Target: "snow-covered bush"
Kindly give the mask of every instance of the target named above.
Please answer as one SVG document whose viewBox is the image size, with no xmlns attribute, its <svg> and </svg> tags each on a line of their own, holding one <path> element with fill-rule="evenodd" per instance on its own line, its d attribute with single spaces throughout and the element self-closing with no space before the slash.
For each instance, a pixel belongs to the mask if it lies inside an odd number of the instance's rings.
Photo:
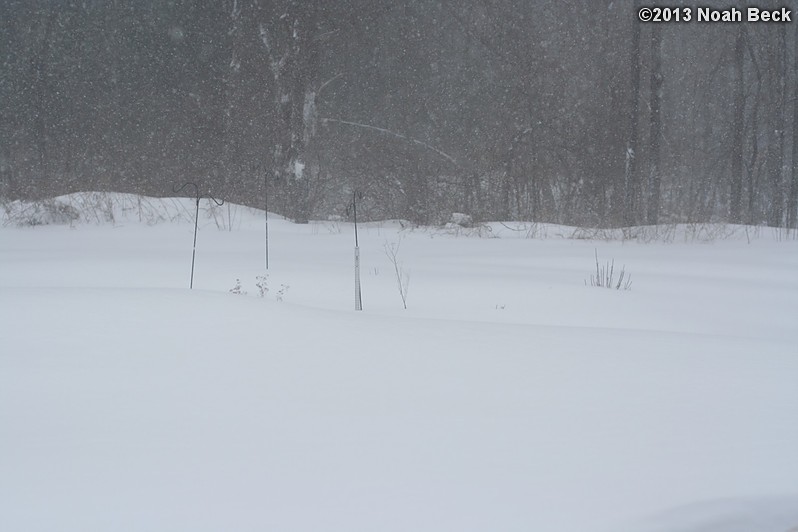
<svg viewBox="0 0 798 532">
<path fill-rule="evenodd" d="M 259 296 L 263 298 L 267 295 L 269 291 L 268 282 L 268 274 L 256 276 L 256 286 L 259 292 Z"/>
<path fill-rule="evenodd" d="M 248 293 L 242 289 L 242 287 L 240 279 L 236 279 L 234 287 L 229 290 L 230 293 L 238 295 L 245 295 Z"/>
<path fill-rule="evenodd" d="M 449 223 L 457 225 L 463 227 L 473 227 L 473 220 L 471 216 L 463 213 L 456 213 L 452 213 Z"/>
</svg>

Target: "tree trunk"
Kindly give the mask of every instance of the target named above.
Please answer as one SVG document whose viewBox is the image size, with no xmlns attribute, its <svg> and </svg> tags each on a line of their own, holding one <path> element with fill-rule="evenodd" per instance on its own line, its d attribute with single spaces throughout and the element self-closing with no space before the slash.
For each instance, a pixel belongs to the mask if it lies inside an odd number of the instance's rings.
<svg viewBox="0 0 798 532">
<path fill-rule="evenodd" d="M 299 223 L 306 223 L 311 213 L 312 176 L 318 173 L 318 162 L 313 152 L 312 144 L 317 132 L 318 116 L 316 95 L 319 84 L 319 61 L 321 40 L 318 34 L 319 13 L 322 3 L 316 0 L 310 1 L 292 0 L 285 13 L 281 13 L 275 26 L 280 30 L 276 30 L 261 26 L 261 37 L 268 52 L 275 84 L 275 105 L 281 137 L 274 146 L 274 176 L 286 188 L 288 204 L 287 208 L 289 216 Z"/>
<path fill-rule="evenodd" d="M 635 16 L 633 23 L 633 27 L 630 63 L 630 96 L 628 122 L 628 133 L 627 150 L 625 156 L 625 195 L 624 218 L 626 225 L 631 226 L 637 224 L 637 212 L 640 202 L 640 181 L 637 166 L 637 156 L 639 109 L 640 77 L 640 39 L 641 25 Z M 636 14 L 640 6 L 640 0 L 635 0 L 633 10 Z"/>
<path fill-rule="evenodd" d="M 316 91 L 318 83 L 318 69 L 319 43 L 315 36 L 316 16 L 316 5 L 312 2 L 304 4 L 299 2 L 295 6 L 296 11 L 292 36 L 296 57 L 295 71 L 291 83 L 291 114 L 290 147 L 286 163 L 293 216 L 296 222 L 306 223 L 310 215 L 310 183 L 312 172 L 317 169 L 317 162 L 310 152 L 311 144 L 317 132 L 318 115 L 316 105 Z"/>
<path fill-rule="evenodd" d="M 732 139 L 731 168 L 731 181 L 729 215 L 730 223 L 741 223 L 743 172 L 743 143 L 745 124 L 744 120 L 745 102 L 744 64 L 745 44 L 745 25 L 739 24 L 735 41 L 734 70 L 735 87 L 733 112 L 734 112 Z"/>
<path fill-rule="evenodd" d="M 39 177 L 38 183 L 32 186 L 31 194 L 38 196 L 54 193 L 55 189 L 51 189 L 49 170 L 48 141 L 48 120 L 49 113 L 48 98 L 51 91 L 49 87 L 48 60 L 51 45 L 52 31 L 57 12 L 54 8 L 46 16 L 44 29 L 39 48 L 31 61 L 35 90 L 35 118 L 33 130 L 34 134 L 38 161 Z"/>
<path fill-rule="evenodd" d="M 777 31 L 775 44 L 770 55 L 769 71 L 771 94 L 769 119 L 768 172 L 768 179 L 770 183 L 770 193 L 768 215 L 768 225 L 775 227 L 783 225 L 784 205 L 783 191 L 784 149 L 785 139 L 784 130 L 785 84 L 786 52 L 786 26 L 781 26 Z"/>
<path fill-rule="evenodd" d="M 661 95 L 663 82 L 661 52 L 661 30 L 659 24 L 653 24 L 651 38 L 651 65 L 650 88 L 650 121 L 649 150 L 649 170 L 648 193 L 647 224 L 654 225 L 658 223 L 660 204 L 660 185 L 661 181 L 660 170 L 661 118 Z"/>
<path fill-rule="evenodd" d="M 754 94 L 750 122 L 751 126 L 748 130 L 751 144 L 751 149 L 746 168 L 747 178 L 747 199 L 746 222 L 752 225 L 760 222 L 760 217 L 756 209 L 756 198 L 759 193 L 758 172 L 757 166 L 759 159 L 759 138 L 760 108 L 762 104 L 762 92 L 763 74 L 750 40 L 746 39 L 745 45 L 751 64 L 756 83 L 756 90 Z"/>
<path fill-rule="evenodd" d="M 798 124 L 798 24 L 795 24 L 794 49 L 793 88 L 793 113 L 792 136 L 792 170 L 791 181 L 788 200 L 788 210 L 787 215 L 788 227 L 794 229 L 798 229 L 798 130 L 796 124 Z"/>
</svg>

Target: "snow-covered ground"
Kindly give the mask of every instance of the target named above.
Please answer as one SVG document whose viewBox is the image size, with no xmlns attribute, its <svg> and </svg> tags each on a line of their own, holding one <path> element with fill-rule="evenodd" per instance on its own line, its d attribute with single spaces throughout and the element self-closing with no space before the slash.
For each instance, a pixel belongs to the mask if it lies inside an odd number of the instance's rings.
<svg viewBox="0 0 798 532">
<path fill-rule="evenodd" d="M 270 219 L 270 265 L 265 298 L 255 284 L 265 273 L 263 213 L 226 205 L 211 213 L 203 202 L 197 246 L 194 290 L 188 290 L 193 236 L 193 202 L 113 196 L 106 217 L 96 211 L 69 225 L 0 228 L 0 531 L 362 531 L 787 532 L 798 528 L 798 240 L 772 230 L 732 228 L 713 241 L 686 240 L 697 228 L 675 228 L 671 243 L 574 239 L 573 228 L 490 223 L 490 231 L 406 229 L 393 222 L 360 225 L 364 312 L 354 312 L 352 224 L 327 221 L 300 225 Z M 631 274 L 631 290 L 611 290 L 589 286 L 596 255 Z M 386 246 L 393 246 L 410 282 L 404 311 Z M 245 295 L 230 293 L 238 278 Z"/>
</svg>

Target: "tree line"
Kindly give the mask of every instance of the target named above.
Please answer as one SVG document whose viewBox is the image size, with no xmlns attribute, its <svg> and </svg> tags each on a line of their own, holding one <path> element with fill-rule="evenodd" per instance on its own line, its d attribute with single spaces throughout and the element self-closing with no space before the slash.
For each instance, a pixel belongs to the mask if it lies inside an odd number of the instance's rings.
<svg viewBox="0 0 798 532">
<path fill-rule="evenodd" d="M 543 2 L 522 0 L 145 0 L 0 0 L 0 197 L 36 199 L 81 190 L 108 190 L 163 196 L 188 180 L 221 198 L 261 207 L 269 193 L 269 208 L 298 221 L 344 214 L 353 192 L 362 194 L 361 216 L 372 219 L 401 218 L 420 223 L 445 223 L 454 212 L 468 213 L 475 220 L 528 220 L 607 227 L 662 223 L 718 221 L 796 227 L 798 207 L 798 104 L 798 23 L 644 24 L 637 19 L 638 0 Z M 774 0 L 767 0 L 762 7 L 781 8 Z"/>
</svg>

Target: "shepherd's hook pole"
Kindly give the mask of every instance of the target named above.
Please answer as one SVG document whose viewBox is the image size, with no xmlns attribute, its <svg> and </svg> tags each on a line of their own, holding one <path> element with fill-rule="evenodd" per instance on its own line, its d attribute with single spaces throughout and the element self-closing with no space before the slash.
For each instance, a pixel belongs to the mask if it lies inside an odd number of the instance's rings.
<svg viewBox="0 0 798 532">
<path fill-rule="evenodd" d="M 211 200 L 219 206 L 224 205 L 224 200 L 217 200 L 210 195 L 202 195 L 197 184 L 192 182 L 189 182 L 178 188 L 173 188 L 174 193 L 178 193 L 189 187 L 193 187 L 195 194 L 195 222 L 193 240 L 192 259 L 191 266 L 190 289 L 193 289 L 194 268 L 195 266 L 196 248 L 198 228 L 198 224 L 199 206 L 201 198 L 206 197 Z"/>
<path fill-rule="evenodd" d="M 193 242 L 192 259 L 191 268 L 190 289 L 193 289 L 194 268 L 195 264 L 196 247 L 198 227 L 198 218 L 200 198 L 198 194 L 196 199 L 195 222 Z"/>
<path fill-rule="evenodd" d="M 353 195 L 353 209 L 354 225 L 355 247 L 354 253 L 355 269 L 355 311 L 362 311 L 362 300 L 360 276 L 360 258 L 358 237 L 357 224 L 357 212 L 356 208 L 357 196 L 357 191 Z"/>
<path fill-rule="evenodd" d="M 264 205 L 265 209 L 265 266 L 266 270 L 269 270 L 269 227 L 268 204 L 268 171 L 264 169 L 264 179 L 265 183 L 264 187 L 265 193 Z"/>
</svg>

